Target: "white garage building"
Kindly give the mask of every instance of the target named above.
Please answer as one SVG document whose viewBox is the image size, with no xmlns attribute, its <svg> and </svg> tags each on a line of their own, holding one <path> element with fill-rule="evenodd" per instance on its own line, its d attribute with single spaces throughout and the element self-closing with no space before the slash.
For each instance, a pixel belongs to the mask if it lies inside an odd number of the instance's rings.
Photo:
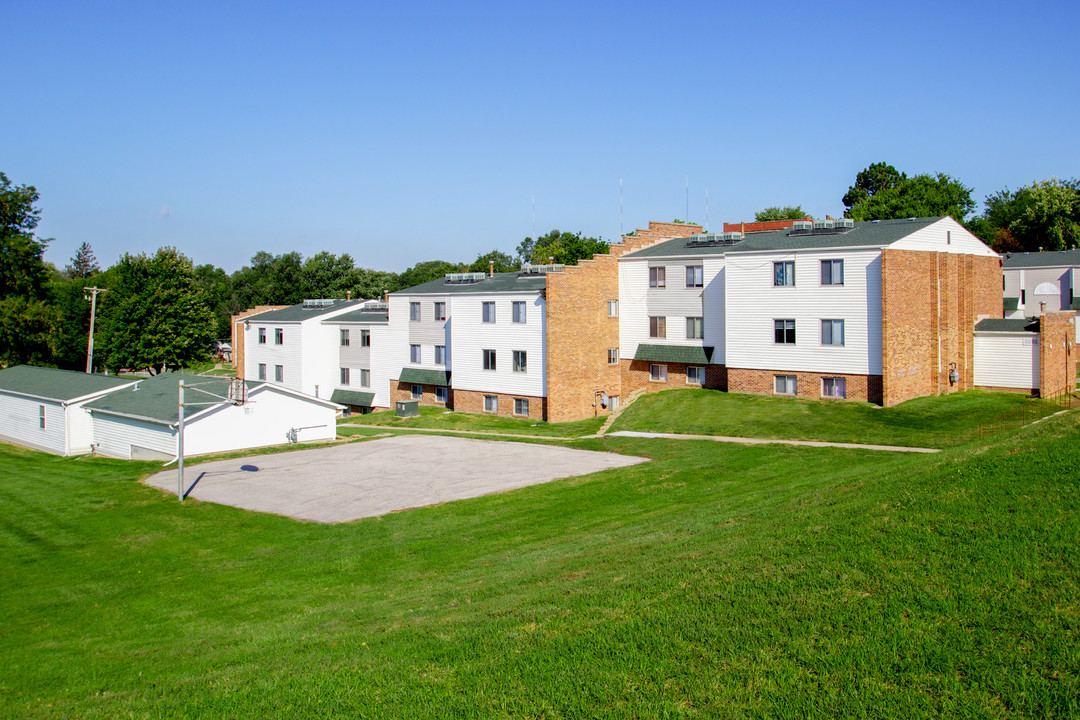
<svg viewBox="0 0 1080 720">
<path fill-rule="evenodd" d="M 247 402 L 241 406 L 207 395 L 227 396 L 231 379 L 179 374 L 164 374 L 141 380 L 130 387 L 86 404 L 93 418 L 94 449 L 96 453 L 117 458 L 170 460 L 176 457 L 179 417 L 178 386 L 181 379 L 185 381 L 185 455 L 195 455 L 306 441 L 333 439 L 336 435 L 336 416 L 344 408 L 330 401 L 309 396 L 279 385 L 250 381 L 246 382 Z"/>
<path fill-rule="evenodd" d="M 92 436 L 91 417 L 84 407 L 87 403 L 119 389 L 133 384 L 132 379 L 23 365 L 0 370 L 0 440 L 60 455 L 84 454 L 91 452 Z"/>
</svg>

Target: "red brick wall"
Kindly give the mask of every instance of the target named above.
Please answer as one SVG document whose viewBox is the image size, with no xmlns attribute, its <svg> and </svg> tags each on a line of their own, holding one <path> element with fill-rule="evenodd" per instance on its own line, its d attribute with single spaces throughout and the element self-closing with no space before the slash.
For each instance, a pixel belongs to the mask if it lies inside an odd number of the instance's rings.
<svg viewBox="0 0 1080 720">
<path fill-rule="evenodd" d="M 547 419 L 547 404 L 546 399 L 542 397 L 485 392 L 458 390 L 454 392 L 454 409 L 461 412 L 484 413 L 484 395 L 494 395 L 498 397 L 498 413 L 488 413 L 502 416 L 523 417 L 514 415 L 514 398 L 525 399 L 529 401 L 529 411 L 528 418 L 539 421 Z"/>
<path fill-rule="evenodd" d="M 746 233 L 774 231 L 791 228 L 796 220 L 783 220 L 781 221 L 747 222 L 735 223 L 724 223 L 724 232 L 741 232 Z M 813 219 L 806 216 L 803 220 L 813 221 Z"/>
<path fill-rule="evenodd" d="M 695 385 L 686 383 L 686 363 L 654 363 L 638 360 L 622 360 L 622 392 L 628 396 L 634 391 L 642 389 L 646 392 L 655 392 L 668 389 L 704 387 L 708 389 L 727 390 L 727 370 L 725 366 L 713 364 L 705 365 L 706 373 L 704 385 Z M 667 382 L 654 381 L 650 379 L 650 364 L 661 364 L 667 366 Z"/>
<path fill-rule="evenodd" d="M 454 390 L 448 388 L 448 399 L 446 404 L 436 401 L 436 387 L 431 385 L 422 385 L 423 393 L 423 398 L 418 401 L 420 405 L 454 408 L 456 395 Z M 391 407 L 395 408 L 398 401 L 413 400 L 411 391 L 412 383 L 408 383 L 397 380 L 391 380 Z"/>
<path fill-rule="evenodd" d="M 1075 390 L 1076 385 L 1075 314 L 1070 311 L 1044 313 L 1039 319 L 1040 325 L 1039 335 L 1040 349 L 1039 357 L 1040 367 L 1040 396 L 1046 397 L 1059 392 Z"/>
<path fill-rule="evenodd" d="M 876 403 L 881 403 L 881 377 L 876 375 L 855 375 L 839 373 L 821 373 L 781 370 L 760 370 L 728 368 L 728 392 L 775 395 L 775 375 L 796 375 L 797 397 L 811 399 L 823 399 L 821 378 L 830 377 L 844 378 L 846 382 L 846 399 Z"/>
</svg>

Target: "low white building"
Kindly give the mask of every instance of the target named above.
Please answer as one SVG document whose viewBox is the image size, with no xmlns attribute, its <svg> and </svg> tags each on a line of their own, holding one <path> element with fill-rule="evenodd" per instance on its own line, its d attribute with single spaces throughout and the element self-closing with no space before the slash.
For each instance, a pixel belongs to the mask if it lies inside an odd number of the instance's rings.
<svg viewBox="0 0 1080 720">
<path fill-rule="evenodd" d="M 132 379 L 23 365 L 0 370 L 0 440 L 60 455 L 89 454 L 93 442 L 91 416 L 83 409 L 87 403 L 132 384 Z"/>
<path fill-rule="evenodd" d="M 185 418 L 184 445 L 185 455 L 196 455 L 299 442 L 334 439 L 336 435 L 336 417 L 343 407 L 328 400 L 305 395 L 289 388 L 270 383 L 246 381 L 246 401 L 241 406 L 220 398 L 229 394 L 230 379 L 178 374 L 163 374 L 140 380 L 128 387 L 85 404 L 92 416 L 94 449 L 97 454 L 126 459 L 174 459 L 178 453 L 179 407 L 179 380 L 185 381 Z"/>
</svg>

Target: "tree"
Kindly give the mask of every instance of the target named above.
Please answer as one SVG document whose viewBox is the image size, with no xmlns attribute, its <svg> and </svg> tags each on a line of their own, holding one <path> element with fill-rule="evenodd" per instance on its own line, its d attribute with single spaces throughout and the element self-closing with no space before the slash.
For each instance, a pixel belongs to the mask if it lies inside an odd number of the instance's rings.
<svg viewBox="0 0 1080 720">
<path fill-rule="evenodd" d="M 362 268 L 357 268 L 353 275 L 353 286 L 354 297 L 368 299 L 380 299 L 384 293 L 394 292 L 402 287 L 398 273 Z"/>
<path fill-rule="evenodd" d="M 590 259 L 593 255 L 607 253 L 610 245 L 599 238 L 583 237 L 581 233 L 565 233 L 553 228 L 549 233 L 534 240 L 527 236 L 517 247 L 518 260 L 522 263 L 540 264 L 557 263 L 568 265 L 576 265 L 580 259 Z"/>
<path fill-rule="evenodd" d="M 463 272 L 461 265 L 441 260 L 420 262 L 400 274 L 399 279 L 401 288 L 409 288 L 433 280 L 442 278 L 445 274 Z"/>
<path fill-rule="evenodd" d="M 805 218 L 806 214 L 801 207 L 801 205 L 780 207 L 776 206 L 768 207 L 754 214 L 757 222 L 793 220 L 799 220 Z"/>
<path fill-rule="evenodd" d="M 232 277 L 234 289 L 233 307 L 235 311 L 261 305 L 277 304 L 288 305 L 298 303 L 305 299 L 303 287 L 302 256 L 296 251 L 276 256 L 264 251 L 259 251 L 251 259 L 251 264 L 235 272 Z"/>
<path fill-rule="evenodd" d="M 906 174 L 900 172 L 894 167 L 883 162 L 872 164 L 857 174 L 855 184 L 849 188 L 842 200 L 846 208 L 851 208 L 874 196 L 878 193 L 895 187 L 907 179 Z"/>
<path fill-rule="evenodd" d="M 845 214 L 856 221 L 895 219 L 918 217 L 951 216 L 962 224 L 976 206 L 971 197 L 971 189 L 947 174 L 939 173 L 933 176 L 924 174 L 902 179 L 891 187 L 876 191 L 864 200 L 853 205 Z"/>
<path fill-rule="evenodd" d="M 76 255 L 71 259 L 71 263 L 65 269 L 65 274 L 70 278 L 86 278 L 102 271 L 88 242 L 83 242 L 77 250 Z"/>
<path fill-rule="evenodd" d="M 477 256 L 477 259 L 467 268 L 471 272 L 488 272 L 491 267 L 491 263 L 494 263 L 494 273 L 509 272 L 518 270 L 519 266 L 510 255 L 493 249 L 491 252 Z"/>
<path fill-rule="evenodd" d="M 984 212 L 970 221 L 969 229 L 998 252 L 1059 250 L 1077 246 L 1080 242 L 1080 181 L 1053 179 L 1034 182 L 1015 191 L 1005 189 L 986 197 Z"/>
<path fill-rule="evenodd" d="M 170 246 L 158 250 L 154 256 L 126 254 L 102 276 L 103 283 L 109 290 L 99 307 L 105 364 L 112 368 L 177 368 L 210 358 L 215 332 L 215 318 L 191 261 Z"/>
<path fill-rule="evenodd" d="M 233 308 L 233 291 L 232 278 L 222 269 L 210 264 L 204 264 L 194 267 L 194 273 L 198 283 L 206 295 L 207 302 L 215 317 L 215 326 L 214 337 L 223 340 L 231 336 L 231 315 L 239 311 Z"/>
</svg>

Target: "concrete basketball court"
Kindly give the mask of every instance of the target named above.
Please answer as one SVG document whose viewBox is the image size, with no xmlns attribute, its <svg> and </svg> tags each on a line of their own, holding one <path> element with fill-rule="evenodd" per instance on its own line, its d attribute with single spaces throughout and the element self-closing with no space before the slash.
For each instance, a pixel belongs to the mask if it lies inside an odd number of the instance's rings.
<svg viewBox="0 0 1080 720">
<path fill-rule="evenodd" d="M 190 498 L 318 522 L 335 523 L 488 494 L 645 462 L 646 458 L 520 442 L 504 442 L 429 435 L 404 435 L 307 450 L 218 461 L 189 466 L 184 470 Z M 175 494 L 177 487 L 176 469 L 155 474 L 147 483 Z"/>
</svg>

